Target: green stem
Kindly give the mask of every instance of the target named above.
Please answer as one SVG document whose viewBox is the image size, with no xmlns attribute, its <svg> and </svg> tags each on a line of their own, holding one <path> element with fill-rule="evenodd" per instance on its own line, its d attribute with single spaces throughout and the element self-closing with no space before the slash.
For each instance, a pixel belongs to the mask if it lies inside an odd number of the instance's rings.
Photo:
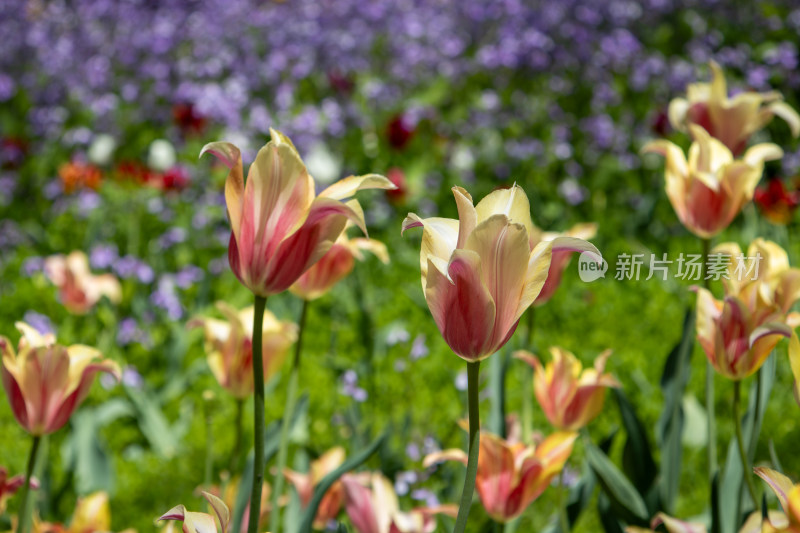
<svg viewBox="0 0 800 533">
<path fill-rule="evenodd" d="M 235 440 L 229 464 L 230 475 L 233 476 L 239 467 L 241 448 L 243 437 L 243 400 L 238 398 L 236 399 L 235 418 Z"/>
<path fill-rule="evenodd" d="M 287 391 L 287 397 L 282 420 L 277 461 L 277 470 L 275 474 L 271 501 L 270 524 L 269 531 L 280 531 L 279 524 L 280 515 L 279 504 L 279 499 L 283 489 L 284 476 L 283 472 L 287 463 L 289 429 L 297 401 L 298 378 L 302 349 L 302 343 L 307 313 L 308 301 L 303 300 L 299 324 L 298 334 Z"/>
<path fill-rule="evenodd" d="M 716 440 L 716 427 L 714 398 L 714 370 L 711 362 L 706 359 L 705 390 L 705 405 L 707 416 L 707 454 L 709 479 L 713 479 L 718 467 Z M 711 245 L 710 239 L 702 239 L 702 262 L 701 275 L 704 287 L 710 291 L 710 280 L 706 278 L 707 262 Z"/>
<path fill-rule="evenodd" d="M 564 474 L 565 468 L 562 468 L 559 474 L 559 481 L 557 501 L 561 533 L 568 533 L 570 530 L 566 507 L 565 504 L 565 499 Z"/>
<path fill-rule="evenodd" d="M 522 414 L 522 440 L 525 444 L 531 442 L 531 438 L 533 431 L 534 394 L 533 387 L 533 371 L 526 363 L 521 374 L 523 381 Z M 535 321 L 534 320 L 534 307 L 530 307 L 527 312 L 527 337 L 524 349 L 534 352 L 533 342 Z"/>
<path fill-rule="evenodd" d="M 752 474 L 744 444 L 740 413 L 740 381 L 734 381 L 734 388 L 733 413 L 735 427 L 736 437 L 743 470 L 743 477 L 747 484 L 748 490 L 754 505 L 758 507 L 759 501 L 756 488 L 752 478 Z"/>
<path fill-rule="evenodd" d="M 453 533 L 464 533 L 472 501 L 473 494 L 478 464 L 480 427 L 479 400 L 479 379 L 480 361 L 467 363 L 468 383 L 468 402 L 469 434 L 468 457 L 467 469 L 458 512 Z"/>
<path fill-rule="evenodd" d="M 261 514 L 261 497 L 265 466 L 265 400 L 264 377 L 262 347 L 263 320 L 266 298 L 261 296 L 255 296 L 255 304 L 252 343 L 252 350 L 254 381 L 254 471 L 249 510 L 248 533 L 257 533 L 259 518 Z"/>
<path fill-rule="evenodd" d="M 205 419 L 206 441 L 204 479 L 205 490 L 210 490 L 211 486 L 213 470 L 213 420 L 212 409 L 213 395 L 208 390 L 206 395 L 204 395 L 205 403 L 204 401 Z"/>
<path fill-rule="evenodd" d="M 28 461 L 25 481 L 22 490 L 19 511 L 19 518 L 18 533 L 27 533 L 31 512 L 28 502 L 30 491 L 30 484 L 36 461 L 36 458 L 41 438 L 40 436 L 33 436 L 32 444 Z"/>
</svg>

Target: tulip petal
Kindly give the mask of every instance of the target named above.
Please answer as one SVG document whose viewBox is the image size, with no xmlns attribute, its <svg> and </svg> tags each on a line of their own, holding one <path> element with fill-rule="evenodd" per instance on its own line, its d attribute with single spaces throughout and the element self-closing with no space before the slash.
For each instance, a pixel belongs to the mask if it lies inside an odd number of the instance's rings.
<svg viewBox="0 0 800 533">
<path fill-rule="evenodd" d="M 497 436 L 489 433 L 481 433 L 476 483 L 476 488 L 483 504 L 490 516 L 501 522 L 511 518 L 524 508 L 519 501 L 513 501 L 511 497 L 513 492 L 516 487 L 517 477 L 514 454 L 504 440 Z"/>
<path fill-rule="evenodd" d="M 459 220 L 435 217 L 423 219 L 410 212 L 403 222 L 401 233 L 408 229 L 416 227 L 423 227 L 423 234 L 420 253 L 420 266 L 423 291 L 426 290 L 429 258 L 433 257 L 446 262 L 450 259 L 453 252 L 457 247 L 459 231 Z"/>
<path fill-rule="evenodd" d="M 383 533 L 378 526 L 377 514 L 372 497 L 371 491 L 365 486 L 361 482 L 356 476 L 350 475 L 346 475 L 341 478 L 345 493 L 345 507 L 347 514 L 355 529 L 361 533 Z"/>
<path fill-rule="evenodd" d="M 534 235 L 535 229 L 530 214 L 530 205 L 529 200 L 523 189 L 515 183 L 512 187 L 504 189 L 499 189 L 494 191 L 485 197 L 474 207 L 477 215 L 477 223 L 480 224 L 494 215 L 505 215 L 512 223 L 521 224 L 525 229 L 529 238 Z"/>
<path fill-rule="evenodd" d="M 457 461 L 466 465 L 468 461 L 467 454 L 462 449 L 452 448 L 431 453 L 425 456 L 422 464 L 424 468 L 428 468 L 431 466 L 440 462 L 449 461 Z"/>
<path fill-rule="evenodd" d="M 756 467 L 754 470 L 755 474 L 762 478 L 768 485 L 775 494 L 785 512 L 789 512 L 788 500 L 788 496 L 794 485 L 788 477 L 777 471 L 766 467 Z"/>
<path fill-rule="evenodd" d="M 763 162 L 777 160 L 783 157 L 783 151 L 778 145 L 771 143 L 761 143 L 750 148 L 746 151 L 743 157 L 744 161 L 749 165 L 758 169 L 763 168 Z"/>
<path fill-rule="evenodd" d="M 522 296 L 524 291 L 530 253 L 528 235 L 523 225 L 510 222 L 506 215 L 501 214 L 492 216 L 480 223 L 472 232 L 466 242 L 466 249 L 477 253 L 481 262 L 481 277 L 483 285 L 487 287 L 491 298 L 495 306 L 495 317 L 490 344 L 499 348 L 513 331 L 524 309 L 520 309 Z"/>
<path fill-rule="evenodd" d="M 675 98 L 669 103 L 668 114 L 669 121 L 673 128 L 680 131 L 684 131 L 685 129 L 686 116 L 690 106 L 689 102 L 684 98 Z"/>
<path fill-rule="evenodd" d="M 749 347 L 752 347 L 758 340 L 770 335 L 781 335 L 788 338 L 793 335 L 791 328 L 786 324 L 778 322 L 771 322 L 755 328 L 749 336 Z"/>
<path fill-rule="evenodd" d="M 455 250 L 445 273 L 438 269 L 433 260 L 429 258 L 425 296 L 434 319 L 445 340 L 456 354 L 469 361 L 481 360 L 491 354 L 494 347 L 490 342 L 495 322 L 495 304 L 488 289 L 484 284 L 481 272 L 481 258 L 476 252 L 469 250 Z"/>
<path fill-rule="evenodd" d="M 669 533 L 706 533 L 706 527 L 701 524 L 690 523 L 673 518 L 663 513 L 659 513 L 652 521 L 651 526 L 654 530 L 658 526 L 663 524 Z"/>
<path fill-rule="evenodd" d="M 800 340 L 796 332 L 793 331 L 792 334 L 789 345 L 788 353 L 791 367 L 793 374 L 795 383 L 795 387 L 800 387 Z"/>
<path fill-rule="evenodd" d="M 339 181 L 331 185 L 320 193 L 319 196 L 340 200 L 351 197 L 360 190 L 373 189 L 394 190 L 398 187 L 385 177 L 378 174 L 367 174 L 360 176 L 350 176 Z"/>
<path fill-rule="evenodd" d="M 213 142 L 205 145 L 200 153 L 200 158 L 207 152 L 215 156 L 230 170 L 225 185 L 225 196 L 228 215 L 234 234 L 238 237 L 240 233 L 244 192 L 243 167 L 240 149 L 231 143 L 225 142 Z"/>
<path fill-rule="evenodd" d="M 204 491 L 203 490 L 202 495 L 208 502 L 216 514 L 221 527 L 222 533 L 227 533 L 228 528 L 230 521 L 230 512 L 226 504 L 218 497 L 208 492 Z"/>
<path fill-rule="evenodd" d="M 781 101 L 770 103 L 769 109 L 774 115 L 783 119 L 789 127 L 793 137 L 798 137 L 800 134 L 800 116 L 788 103 Z"/>
<path fill-rule="evenodd" d="M 474 229 L 477 224 L 477 212 L 473 204 L 472 196 L 464 189 L 460 187 L 453 187 L 453 191 L 456 201 L 459 218 L 459 227 L 457 248 L 464 248 L 467 239 Z"/>
</svg>

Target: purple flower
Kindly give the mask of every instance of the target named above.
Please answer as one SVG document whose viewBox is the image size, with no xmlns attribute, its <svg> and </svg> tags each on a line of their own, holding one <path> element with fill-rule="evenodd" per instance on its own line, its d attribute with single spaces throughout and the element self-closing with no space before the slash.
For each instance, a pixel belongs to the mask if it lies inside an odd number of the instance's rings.
<svg viewBox="0 0 800 533">
<path fill-rule="evenodd" d="M 426 338 L 424 334 L 419 334 L 414 338 L 410 352 L 409 357 L 413 360 L 417 360 L 422 358 L 428 355 L 429 350 L 426 344 Z"/>
<path fill-rule="evenodd" d="M 144 383 L 144 379 L 134 366 L 130 365 L 124 368 L 122 374 L 122 383 L 127 387 L 134 388 L 138 389 L 142 387 Z"/>
<path fill-rule="evenodd" d="M 49 317 L 32 310 L 27 310 L 23 317 L 23 321 L 31 326 L 41 334 L 43 335 L 50 334 L 55 334 L 56 331 Z"/>
<path fill-rule="evenodd" d="M 176 273 L 176 283 L 179 288 L 186 289 L 192 286 L 193 284 L 202 280 L 204 274 L 203 270 L 196 266 L 192 265 L 188 265 Z"/>
<path fill-rule="evenodd" d="M 90 263 L 93 268 L 98 269 L 105 269 L 111 267 L 119 258 L 118 250 L 116 246 L 112 244 L 101 244 L 93 247 L 90 253 Z"/>
<path fill-rule="evenodd" d="M 37 273 L 42 272 L 44 267 L 44 258 L 37 256 L 32 256 L 25 259 L 22 264 L 21 269 L 21 274 L 25 277 L 30 277 Z"/>
<path fill-rule="evenodd" d="M 368 395 L 366 391 L 358 386 L 358 376 L 354 370 L 348 370 L 340 377 L 340 390 L 343 395 L 347 396 L 360 403 L 366 401 Z"/>
</svg>

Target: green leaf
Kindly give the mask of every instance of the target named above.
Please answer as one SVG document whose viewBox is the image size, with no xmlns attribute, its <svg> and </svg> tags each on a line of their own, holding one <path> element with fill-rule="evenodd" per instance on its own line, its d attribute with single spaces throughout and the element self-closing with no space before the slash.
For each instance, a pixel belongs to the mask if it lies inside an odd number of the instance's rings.
<svg viewBox="0 0 800 533">
<path fill-rule="evenodd" d="M 643 424 L 637 415 L 633 407 L 622 389 L 616 387 L 613 392 L 618 404 L 623 424 L 627 434 L 623 455 L 623 471 L 632 481 L 637 490 L 643 495 L 651 488 L 657 477 L 657 467 L 651 452 L 651 447 Z M 656 509 L 650 509 L 651 513 Z"/>
<path fill-rule="evenodd" d="M 646 525 L 649 520 L 649 512 L 641 496 L 636 489 L 625 476 L 600 449 L 587 440 L 586 445 L 586 457 L 598 481 L 609 499 L 611 510 L 620 516 L 623 520 L 640 525 Z"/>
<path fill-rule="evenodd" d="M 682 461 L 682 436 L 684 424 L 684 414 L 682 404 L 684 394 L 689 378 L 691 357 L 694 345 L 695 333 L 695 315 L 693 310 L 689 310 L 685 315 L 681 340 L 673 349 L 667 358 L 661 380 L 661 386 L 664 397 L 664 406 L 657 425 L 656 435 L 661 451 L 661 476 L 660 491 L 661 501 L 665 511 L 671 513 L 674 509 L 674 503 L 678 493 Z"/>
<path fill-rule="evenodd" d="M 611 509 L 612 505 L 608 497 L 603 493 L 601 493 L 598 498 L 597 508 L 601 523 L 602 526 L 605 533 L 624 533 L 623 527 L 616 515 Z"/>
<path fill-rule="evenodd" d="M 351 457 L 336 469 L 324 477 L 316 487 L 311 501 L 305 510 L 303 520 L 300 527 L 300 533 L 311 533 L 313 521 L 323 497 L 330 487 L 344 474 L 357 468 L 367 461 L 379 448 L 387 437 L 387 432 L 377 438 L 366 448 Z"/>
</svg>

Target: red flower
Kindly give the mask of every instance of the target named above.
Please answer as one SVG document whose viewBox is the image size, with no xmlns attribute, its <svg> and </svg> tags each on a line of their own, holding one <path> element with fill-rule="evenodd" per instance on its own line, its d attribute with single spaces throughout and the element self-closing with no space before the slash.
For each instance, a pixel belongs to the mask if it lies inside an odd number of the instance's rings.
<svg viewBox="0 0 800 533">
<path fill-rule="evenodd" d="M 392 190 L 386 190 L 385 193 L 388 201 L 395 205 L 403 205 L 406 201 L 408 190 L 406 179 L 403 170 L 397 167 L 393 167 L 388 170 L 386 176 L 396 188 Z"/>
<path fill-rule="evenodd" d="M 800 192 L 795 186 L 792 190 L 788 190 L 782 180 L 778 178 L 768 180 L 767 185 L 757 188 L 754 194 L 754 201 L 759 207 L 766 219 L 775 224 L 784 225 L 790 222 L 794 212 L 800 203 Z"/>
<path fill-rule="evenodd" d="M 403 114 L 397 114 L 388 122 L 386 134 L 389 142 L 392 147 L 400 150 L 404 149 L 413 136 L 415 132 L 414 126 L 410 122 Z"/>
<path fill-rule="evenodd" d="M 204 131 L 207 123 L 207 118 L 197 111 L 192 103 L 185 102 L 174 104 L 172 111 L 174 121 L 184 135 L 199 135 Z"/>
</svg>

